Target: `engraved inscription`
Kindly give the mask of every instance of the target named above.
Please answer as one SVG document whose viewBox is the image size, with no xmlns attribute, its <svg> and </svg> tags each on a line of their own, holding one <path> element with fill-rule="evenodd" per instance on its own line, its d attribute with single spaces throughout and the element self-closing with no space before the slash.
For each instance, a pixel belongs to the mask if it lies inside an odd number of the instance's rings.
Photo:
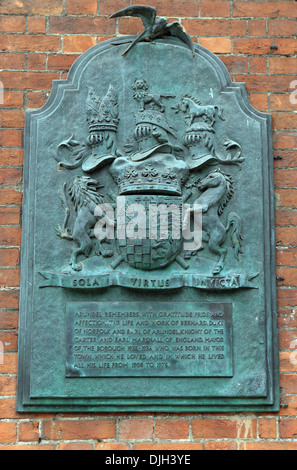
<svg viewBox="0 0 297 470">
<path fill-rule="evenodd" d="M 128 376 L 131 372 L 133 376 L 168 377 L 172 376 L 199 377 L 229 377 L 233 376 L 232 365 L 232 305 L 228 303 L 206 303 L 186 302 L 173 304 L 164 302 L 150 302 L 146 304 L 127 302 L 68 302 L 67 307 L 67 342 L 66 377 L 89 377 L 110 376 L 115 377 Z"/>
</svg>

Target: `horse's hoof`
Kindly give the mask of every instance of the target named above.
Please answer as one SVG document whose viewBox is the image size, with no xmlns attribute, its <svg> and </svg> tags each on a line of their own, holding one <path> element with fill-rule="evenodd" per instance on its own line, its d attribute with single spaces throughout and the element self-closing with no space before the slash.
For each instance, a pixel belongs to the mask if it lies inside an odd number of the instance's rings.
<svg viewBox="0 0 297 470">
<path fill-rule="evenodd" d="M 75 264 L 77 265 L 72 265 L 72 269 L 77 272 L 81 271 L 82 269 L 82 265 L 80 264 Z"/>
<path fill-rule="evenodd" d="M 217 267 L 213 270 L 213 275 L 217 275 L 220 274 L 223 268 L 219 266 Z"/>
</svg>

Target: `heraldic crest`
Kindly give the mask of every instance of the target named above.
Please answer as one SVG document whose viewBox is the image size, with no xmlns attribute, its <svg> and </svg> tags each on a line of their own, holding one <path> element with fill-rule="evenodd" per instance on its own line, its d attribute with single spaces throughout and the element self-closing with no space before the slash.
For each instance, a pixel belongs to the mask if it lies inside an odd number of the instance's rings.
<svg viewBox="0 0 297 470">
<path fill-rule="evenodd" d="M 244 221 L 236 202 L 241 192 L 235 180 L 246 160 L 241 144 L 232 137 L 228 114 L 219 95 L 215 96 L 212 90 L 208 96 L 199 87 L 175 87 L 168 78 L 167 86 L 140 70 L 121 87 L 115 78 L 101 86 L 90 79 L 85 89 L 85 102 L 80 114 L 85 123 L 85 138 L 77 138 L 78 130 L 74 129 L 52 148 L 51 155 L 57 161 L 58 169 L 68 176 L 59 188 L 62 204 L 61 221 L 55 229 L 58 237 L 72 252 L 58 273 L 40 272 L 44 279 L 41 287 L 56 285 L 73 287 L 73 279 L 81 276 L 81 287 L 99 288 L 114 285 L 155 289 L 189 287 L 218 289 L 256 287 L 250 282 L 259 274 L 242 271 L 239 265 L 244 254 Z M 189 59 L 195 54 L 194 45 L 178 23 L 169 24 L 156 19 L 155 9 L 141 10 L 137 6 L 124 9 L 111 17 L 142 16 L 146 31 L 133 42 L 127 38 L 117 39 L 112 42 L 119 61 L 133 64 L 140 44 L 165 36 L 182 44 Z M 200 220 L 200 243 L 189 246 L 189 231 L 193 236 L 194 220 Z M 165 219 L 167 224 L 165 232 L 162 224 Z"/>
</svg>

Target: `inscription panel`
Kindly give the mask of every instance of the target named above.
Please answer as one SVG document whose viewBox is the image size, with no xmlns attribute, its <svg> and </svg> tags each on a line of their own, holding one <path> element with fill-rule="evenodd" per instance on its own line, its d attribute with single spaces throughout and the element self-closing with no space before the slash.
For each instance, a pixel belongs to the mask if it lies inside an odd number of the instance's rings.
<svg viewBox="0 0 297 470">
<path fill-rule="evenodd" d="M 185 302 L 181 303 L 151 302 L 145 304 L 137 302 L 68 302 L 66 309 L 67 322 L 66 345 L 66 377 L 125 377 L 130 376 L 171 377 L 233 377 L 232 353 L 232 303 L 209 303 Z"/>
</svg>

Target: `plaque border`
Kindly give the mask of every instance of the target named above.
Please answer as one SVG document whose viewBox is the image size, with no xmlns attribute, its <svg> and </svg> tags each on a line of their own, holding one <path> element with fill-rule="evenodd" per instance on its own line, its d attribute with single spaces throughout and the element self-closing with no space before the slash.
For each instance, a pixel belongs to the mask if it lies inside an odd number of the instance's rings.
<svg viewBox="0 0 297 470">
<path fill-rule="evenodd" d="M 226 67 L 216 55 L 199 45 L 194 45 L 195 52 L 207 60 L 216 72 L 220 82 L 222 92 L 234 93 L 244 113 L 260 123 L 262 139 L 263 173 L 268 176 L 263 182 L 264 227 L 265 275 L 265 303 L 266 319 L 268 388 L 266 399 L 221 399 L 209 398 L 147 399 L 143 397 L 136 399 L 114 399 L 110 398 L 100 399 L 81 398 L 72 400 L 71 405 L 67 397 L 56 398 L 48 397 L 33 398 L 31 394 L 30 377 L 32 340 L 31 335 L 34 274 L 33 268 L 34 252 L 34 243 L 31 229 L 34 225 L 35 190 L 36 174 L 36 144 L 38 133 L 38 120 L 51 114 L 61 99 L 65 90 L 78 91 L 80 77 L 85 67 L 92 58 L 109 50 L 118 38 L 114 38 L 94 46 L 78 58 L 72 66 L 66 80 L 54 80 L 50 96 L 46 104 L 39 110 L 26 111 L 26 117 L 24 135 L 25 144 L 23 180 L 24 186 L 22 226 L 20 309 L 18 351 L 17 412 L 36 412 L 40 413 L 55 412 L 135 412 L 139 411 L 166 412 L 277 412 L 280 408 L 279 367 L 276 290 L 276 264 L 274 210 L 274 175 L 272 133 L 272 115 L 258 111 L 251 105 L 246 90 L 245 83 L 233 83 Z M 161 42 L 179 47 L 185 47 L 171 38 L 165 38 Z M 136 36 L 127 36 L 127 39 L 135 40 Z"/>
</svg>

